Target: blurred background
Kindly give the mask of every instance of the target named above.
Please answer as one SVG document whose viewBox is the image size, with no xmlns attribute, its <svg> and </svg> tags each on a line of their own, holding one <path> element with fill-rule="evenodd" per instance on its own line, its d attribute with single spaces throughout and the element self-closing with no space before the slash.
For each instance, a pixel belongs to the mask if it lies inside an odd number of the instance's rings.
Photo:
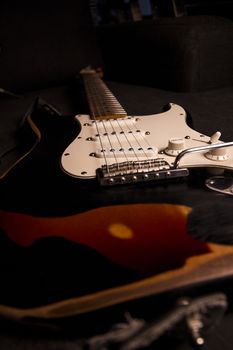
<svg viewBox="0 0 233 350">
<path fill-rule="evenodd" d="M 154 19 L 160 17 L 176 17 L 194 15 L 217 15 L 229 18 L 233 20 L 233 0 L 90 0 L 90 5 L 94 23 L 96 25 L 102 24 L 119 23 L 129 21 L 138 21 L 146 19 Z"/>
</svg>

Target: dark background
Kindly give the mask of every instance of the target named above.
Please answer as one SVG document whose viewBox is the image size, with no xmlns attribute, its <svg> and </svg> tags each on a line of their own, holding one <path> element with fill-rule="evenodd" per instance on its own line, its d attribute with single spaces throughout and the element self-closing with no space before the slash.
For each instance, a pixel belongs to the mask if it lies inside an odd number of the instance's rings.
<svg viewBox="0 0 233 350">
<path fill-rule="evenodd" d="M 148 18 L 153 19 L 172 16 L 178 17 L 184 15 L 216 15 L 228 18 L 233 19 L 233 0 L 90 0 L 90 6 L 92 11 L 94 23 L 97 24 L 118 23 L 128 21 L 135 21 Z"/>
<path fill-rule="evenodd" d="M 153 75 L 141 69 L 145 84 L 131 85 L 129 71 L 132 65 L 142 68 L 139 54 L 132 59 L 127 55 L 122 55 L 122 67 L 129 73 L 124 75 L 124 81 L 119 81 L 120 76 L 116 72 L 114 62 L 106 60 L 110 65 L 108 72 L 113 81 L 108 83 L 109 87 L 118 98 L 129 114 L 135 115 L 157 113 L 169 102 L 175 102 L 182 105 L 191 114 L 196 129 L 207 134 L 215 132 L 220 125 L 224 140 L 232 141 L 232 124 L 233 96 L 232 85 L 228 78 L 232 61 L 229 54 L 232 43 L 229 23 L 222 20 L 199 18 L 199 15 L 219 15 L 232 20 L 232 1 L 151 1 L 151 13 L 142 7 L 142 1 L 90 1 L 92 23 L 106 34 L 107 39 L 116 34 L 117 44 L 122 45 L 124 36 L 130 52 L 141 47 L 148 50 L 145 63 L 149 57 L 155 69 L 161 70 L 160 63 L 174 63 L 174 75 L 168 74 L 171 80 L 163 77 L 163 85 L 157 85 Z M 19 98 L 2 94 L 0 102 L 0 139 L 1 155 L 11 155 L 10 151 L 18 146 L 17 131 L 23 117 L 34 99 L 39 96 L 43 98 L 64 116 L 87 111 L 79 102 L 80 92 L 76 85 L 75 77 L 83 66 L 90 64 L 97 66 L 102 64 L 98 49 L 92 33 L 86 9 L 87 1 L 41 1 L 36 6 L 32 1 L 8 1 L 1 5 L 0 21 L 1 27 L 0 34 L 1 58 L 0 73 L 0 87 L 20 94 Z M 80 329 L 91 335 L 110 329 L 113 324 L 124 319 L 124 312 L 130 310 L 135 317 L 143 317 L 150 314 L 152 318 L 162 316 L 174 306 L 178 297 L 184 295 L 198 296 L 216 291 L 225 292 L 229 297 L 229 309 L 219 328 L 208 337 L 205 349 L 232 349 L 232 279 L 214 284 L 140 300 L 134 304 L 124 305 L 68 322 L 64 321 L 65 333 L 52 331 L 49 325 L 26 322 L 22 324 L 9 320 L 1 319 L 0 350 L 80 349 Z M 56 135 L 57 127 L 52 125 L 55 137 L 53 148 L 47 148 L 41 156 L 42 164 L 47 158 L 47 165 L 51 165 L 51 172 L 36 159 L 34 171 L 24 174 L 23 164 L 18 168 L 22 176 L 16 178 L 13 187 L 10 181 L 14 176 L 14 172 L 0 187 L 1 208 L 13 208 L 35 212 L 37 208 L 50 211 L 67 212 L 71 209 L 75 212 L 80 204 L 85 208 L 98 203 L 98 189 L 88 194 L 83 190 L 84 204 L 81 198 L 74 193 L 72 186 L 64 186 L 63 176 L 59 173 L 62 183 L 57 187 L 52 172 L 53 161 L 58 166 L 57 160 L 49 157 L 54 147 L 58 154 L 63 147 Z M 20 295 L 19 290 L 24 288 L 19 271 L 21 266 L 25 267 L 22 271 L 27 281 L 40 297 L 38 287 L 45 293 L 52 290 L 51 298 L 58 293 L 57 285 L 66 291 L 67 284 L 63 282 L 65 277 L 72 285 L 73 279 L 78 283 L 76 266 L 83 266 L 77 262 L 78 254 L 68 249 L 65 257 L 66 244 L 61 243 L 61 252 L 46 243 L 47 248 L 51 247 L 46 257 L 43 243 L 36 256 L 34 250 L 29 256 L 30 260 L 18 258 L 15 248 L 9 251 L 1 241 L 1 299 L 4 291 L 6 297 L 17 299 Z M 131 188 L 120 189 L 115 196 L 113 191 L 106 191 L 102 199 L 103 205 L 128 199 L 133 202 L 146 197 L 151 201 L 159 200 L 160 196 L 167 201 L 187 201 L 186 192 L 181 191 L 179 185 L 169 191 L 163 186 L 154 187 L 151 185 L 146 189 L 142 187 L 135 190 Z M 201 67 L 206 68 L 206 80 L 195 92 L 186 91 L 168 90 L 169 85 L 179 88 L 179 79 L 172 78 L 183 73 L 185 77 L 191 70 L 191 77 L 195 77 Z M 155 349 L 194 349 L 184 331 L 179 340 L 173 338 L 163 339 L 157 344 L 153 344 Z M 209 196 L 208 191 L 195 182 L 192 194 L 195 203 L 202 202 Z M 189 44 L 193 45 L 189 51 L 188 58 L 199 58 L 187 67 L 187 56 L 183 60 L 184 72 L 178 71 L 183 50 L 190 48 Z M 133 22 L 141 23 L 133 33 L 140 34 L 134 41 L 129 39 Z M 165 31 L 161 31 L 160 23 L 150 24 L 155 19 L 165 19 Z M 206 87 L 206 83 L 218 83 L 217 87 L 203 91 L 197 90 Z M 111 24 L 119 24 L 121 32 L 108 31 Z M 164 50 L 160 60 L 156 66 L 155 59 L 161 46 Z M 192 68 L 200 60 L 202 65 L 193 73 Z M 199 47 L 203 57 L 193 55 Z M 49 282 L 44 286 L 40 282 L 42 276 Z M 100 49 L 102 55 L 104 46 L 109 50 L 109 40 Z M 214 198 L 219 203 L 219 196 L 212 193 L 210 198 Z M 199 41 L 191 40 L 194 34 L 198 37 Z M 214 56 L 216 45 L 221 49 Z M 228 196 L 223 203 L 232 203 Z M 144 87 L 149 82 L 155 85 L 150 87 Z M 36 181 L 31 175 L 37 171 Z M 192 15 L 197 18 L 188 23 Z M 177 19 L 174 25 L 170 18 Z M 115 62 L 119 65 L 119 55 Z M 92 271 L 96 272 L 96 264 Z"/>
</svg>

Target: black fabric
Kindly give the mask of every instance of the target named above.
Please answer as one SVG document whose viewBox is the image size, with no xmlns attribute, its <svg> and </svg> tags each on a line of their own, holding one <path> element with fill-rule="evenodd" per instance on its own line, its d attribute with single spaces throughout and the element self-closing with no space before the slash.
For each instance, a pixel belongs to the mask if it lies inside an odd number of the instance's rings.
<svg viewBox="0 0 233 350">
<path fill-rule="evenodd" d="M 191 17 L 171 18 L 166 18 L 150 21 L 145 21 L 133 23 L 126 23 L 119 25 L 110 25 L 100 26 L 98 29 L 99 40 L 102 51 L 106 75 L 108 79 L 134 83 L 148 85 L 167 90 L 188 92 L 201 91 L 230 85 L 233 81 L 233 23 L 229 20 L 220 17 L 198 16 Z"/>
<path fill-rule="evenodd" d="M 80 98 L 80 92 L 76 86 L 77 85 L 70 83 L 72 84 L 39 90 L 26 94 L 22 94 L 18 97 L 4 96 L 0 96 L 0 145 L 0 158 L 18 145 L 17 131 L 21 126 L 25 116 L 34 103 L 36 98 L 39 97 L 48 101 L 48 103 L 55 107 L 62 115 L 75 114 L 78 110 L 82 110 Z"/>
</svg>

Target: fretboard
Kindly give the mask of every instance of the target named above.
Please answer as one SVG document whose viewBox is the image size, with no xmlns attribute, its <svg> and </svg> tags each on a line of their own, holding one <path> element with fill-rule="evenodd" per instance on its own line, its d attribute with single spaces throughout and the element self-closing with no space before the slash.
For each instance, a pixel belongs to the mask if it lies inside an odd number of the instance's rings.
<svg viewBox="0 0 233 350">
<path fill-rule="evenodd" d="M 96 72 L 91 70 L 82 70 L 81 74 L 83 78 L 86 95 L 89 106 L 90 111 L 92 119 L 96 119 L 121 118 L 127 116 L 126 112 L 119 102 Z"/>
</svg>

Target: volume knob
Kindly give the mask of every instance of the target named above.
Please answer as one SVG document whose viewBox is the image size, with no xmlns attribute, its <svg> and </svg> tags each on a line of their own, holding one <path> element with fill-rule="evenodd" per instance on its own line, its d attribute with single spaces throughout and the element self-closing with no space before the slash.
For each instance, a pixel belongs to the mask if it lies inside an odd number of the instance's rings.
<svg viewBox="0 0 233 350">
<path fill-rule="evenodd" d="M 229 157 L 227 153 L 226 147 L 222 147 L 224 148 L 218 148 L 211 150 L 205 154 L 205 157 L 211 160 L 216 161 L 223 161 L 228 159 Z"/>
<path fill-rule="evenodd" d="M 176 156 L 185 149 L 185 142 L 184 138 L 173 138 L 168 141 L 168 146 L 165 150 L 165 153 L 168 155 L 172 156 Z"/>
</svg>

